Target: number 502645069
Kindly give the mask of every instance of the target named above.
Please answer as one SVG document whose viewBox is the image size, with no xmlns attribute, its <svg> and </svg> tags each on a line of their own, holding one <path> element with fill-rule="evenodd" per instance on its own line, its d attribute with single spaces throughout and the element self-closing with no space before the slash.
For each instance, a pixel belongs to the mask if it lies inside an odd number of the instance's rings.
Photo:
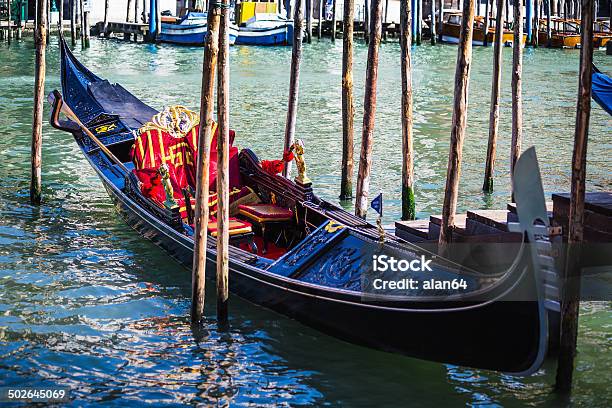
<svg viewBox="0 0 612 408">
<path fill-rule="evenodd" d="M 15 387 L 0 387 L 0 402 L 17 402 L 21 401 L 36 402 L 58 402 L 69 401 L 69 389 L 66 387 L 21 387 L 17 386 Z"/>
</svg>

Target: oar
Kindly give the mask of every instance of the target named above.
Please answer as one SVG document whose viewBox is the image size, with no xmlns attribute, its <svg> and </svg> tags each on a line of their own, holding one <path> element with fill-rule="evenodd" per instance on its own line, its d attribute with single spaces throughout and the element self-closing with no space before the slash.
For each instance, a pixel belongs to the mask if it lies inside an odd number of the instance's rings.
<svg viewBox="0 0 612 408">
<path fill-rule="evenodd" d="M 52 116 L 52 120 L 58 123 L 57 119 L 60 112 L 64 114 L 69 119 L 76 123 L 85 134 L 114 162 L 127 174 L 130 172 L 126 166 L 102 143 L 80 120 L 67 104 L 64 103 L 63 98 L 59 91 L 55 90 L 49 94 L 49 102 L 51 102 L 53 106 Z"/>
</svg>

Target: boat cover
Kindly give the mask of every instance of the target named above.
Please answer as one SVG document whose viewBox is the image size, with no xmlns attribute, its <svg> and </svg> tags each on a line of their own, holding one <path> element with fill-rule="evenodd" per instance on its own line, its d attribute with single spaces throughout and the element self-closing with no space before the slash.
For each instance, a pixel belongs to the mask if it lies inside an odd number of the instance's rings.
<svg viewBox="0 0 612 408">
<path fill-rule="evenodd" d="M 132 128 L 139 128 L 151 119 L 158 112 L 138 99 L 119 84 L 112 84 L 105 80 L 90 83 L 88 88 L 90 92 L 106 113 L 119 115 L 126 125 Z"/>
<path fill-rule="evenodd" d="M 612 115 L 612 78 L 600 72 L 594 72 L 592 76 L 592 97 L 608 114 Z"/>
</svg>

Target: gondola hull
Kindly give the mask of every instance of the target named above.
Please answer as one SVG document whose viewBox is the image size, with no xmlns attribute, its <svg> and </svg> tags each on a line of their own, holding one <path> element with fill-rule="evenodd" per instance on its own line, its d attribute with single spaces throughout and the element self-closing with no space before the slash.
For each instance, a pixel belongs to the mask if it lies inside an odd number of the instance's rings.
<svg viewBox="0 0 612 408">
<path fill-rule="evenodd" d="M 421 359 L 517 374 L 530 374 L 539 368 L 547 351 L 548 322 L 538 290 L 539 280 L 529 265 L 522 263 L 498 283 L 467 297 L 442 300 L 399 298 L 367 299 L 362 293 L 306 282 L 274 271 L 270 264 L 247 252 L 230 248 L 230 291 L 240 297 L 299 321 L 324 333 L 352 343 Z M 186 268 L 183 276 L 188 280 L 193 256 L 193 240 L 188 235 L 161 219 L 130 190 L 128 177 L 120 172 L 99 149 L 91 148 L 87 136 L 79 129 L 57 121 L 57 102 L 55 98 L 51 122 L 53 126 L 71 132 L 83 153 L 100 178 L 119 213 L 134 230 L 160 247 Z M 63 42 L 62 51 L 62 88 L 68 105 L 81 108 L 82 121 L 93 120 L 94 113 L 103 109 L 106 102 L 102 91 L 111 87 L 115 99 L 121 95 L 125 100 L 116 106 L 129 111 L 130 115 L 113 119 L 118 126 L 127 127 L 137 116 L 144 117 L 152 110 L 121 88 L 113 87 L 90 72 L 78 62 Z M 338 208 L 310 195 L 310 201 L 302 203 L 330 219 L 347 220 L 346 230 L 350 230 L 351 215 Z M 300 188 L 288 180 L 264 175 L 259 176 L 268 183 L 267 188 L 277 188 L 279 197 L 283 193 L 299 196 Z M 299 245 L 315 259 L 324 259 L 326 255 L 314 238 L 316 230 Z M 258 173 L 258 162 L 252 153 L 242 152 L 240 165 L 252 173 Z M 210 272 L 216 270 L 215 240 L 208 239 L 207 267 Z M 338 267 L 351 267 L 351 263 L 337 263 Z M 361 224 L 376 231 L 374 227 L 359 220 Z M 117 141 L 108 136 L 109 144 Z M 84 81 L 74 85 L 71 81 Z"/>
<path fill-rule="evenodd" d="M 244 299 L 292 318 L 322 332 L 352 343 L 421 359 L 513 373 L 531 372 L 530 364 L 537 359 L 540 323 L 537 317 L 538 302 L 498 301 L 486 307 L 476 308 L 470 311 L 446 312 L 424 311 L 418 312 L 361 303 L 343 296 L 332 296 L 328 293 L 275 279 L 257 268 L 230 259 L 230 291 Z M 191 269 L 193 254 L 193 241 L 157 220 L 108 181 L 103 174 L 98 173 L 116 208 L 128 224 L 140 234 L 159 246 L 186 268 Z M 207 253 L 207 271 L 216 271 L 216 251 L 211 247 Z M 500 320 L 498 316 L 515 316 L 512 320 Z M 461 304 L 447 304 L 448 308 L 466 306 Z M 190 277 L 187 269 L 184 273 L 185 280 Z M 404 308 L 421 306 L 404 304 Z M 517 291 L 527 290 L 518 286 Z"/>
</svg>

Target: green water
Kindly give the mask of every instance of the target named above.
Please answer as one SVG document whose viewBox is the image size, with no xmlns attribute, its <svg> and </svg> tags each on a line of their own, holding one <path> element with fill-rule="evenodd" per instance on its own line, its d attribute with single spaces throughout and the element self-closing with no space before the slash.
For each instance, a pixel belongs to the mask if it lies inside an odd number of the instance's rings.
<svg viewBox="0 0 612 408">
<path fill-rule="evenodd" d="M 248 405 L 439 406 L 565 406 L 551 394 L 555 364 L 548 364 L 534 376 L 522 378 L 425 362 L 373 351 L 341 342 L 232 296 L 230 332 L 218 332 L 214 323 L 214 296 L 208 296 L 207 311 L 213 322 L 198 346 L 188 326 L 190 274 L 128 228 L 115 212 L 101 184 L 69 136 L 44 125 L 43 170 L 43 204 L 39 209 L 28 205 L 29 141 L 31 130 L 34 51 L 31 39 L 11 45 L 0 44 L 0 385 L 65 385 L 73 388 L 74 406 L 98 403 L 121 405 L 198 403 Z M 569 190 L 579 51 L 567 50 L 526 49 L 524 62 L 524 147 L 536 145 L 547 193 Z M 202 49 L 93 40 L 91 49 L 74 52 L 94 73 L 119 83 L 156 108 L 177 103 L 198 109 Z M 414 50 L 416 203 L 419 217 L 440 211 L 448 153 L 456 47 L 425 45 Z M 339 193 L 341 149 L 341 42 L 324 41 L 304 46 L 297 134 L 306 143 L 306 162 L 317 194 L 334 201 Z M 231 121 L 240 146 L 252 148 L 262 159 L 280 159 L 288 92 L 289 48 L 232 47 L 231 52 Z M 505 48 L 500 136 L 494 195 L 481 194 L 487 136 L 492 48 L 476 48 L 474 58 L 459 208 L 503 208 L 509 198 L 510 82 L 511 53 Z M 371 192 L 384 191 L 386 224 L 399 218 L 401 185 L 399 47 L 395 42 L 382 45 Z M 612 318 L 609 303 L 587 303 L 582 310 L 573 405 L 588 407 L 612 407 L 611 376 Z M 590 130 L 587 186 L 590 191 L 611 189 L 612 121 L 594 104 Z M 359 43 L 355 49 L 356 141 L 360 138 L 366 47 Z M 59 86 L 57 41 L 53 37 L 48 52 L 47 92 Z M 612 72 L 612 58 L 596 51 L 595 62 L 601 70 Z"/>
</svg>

